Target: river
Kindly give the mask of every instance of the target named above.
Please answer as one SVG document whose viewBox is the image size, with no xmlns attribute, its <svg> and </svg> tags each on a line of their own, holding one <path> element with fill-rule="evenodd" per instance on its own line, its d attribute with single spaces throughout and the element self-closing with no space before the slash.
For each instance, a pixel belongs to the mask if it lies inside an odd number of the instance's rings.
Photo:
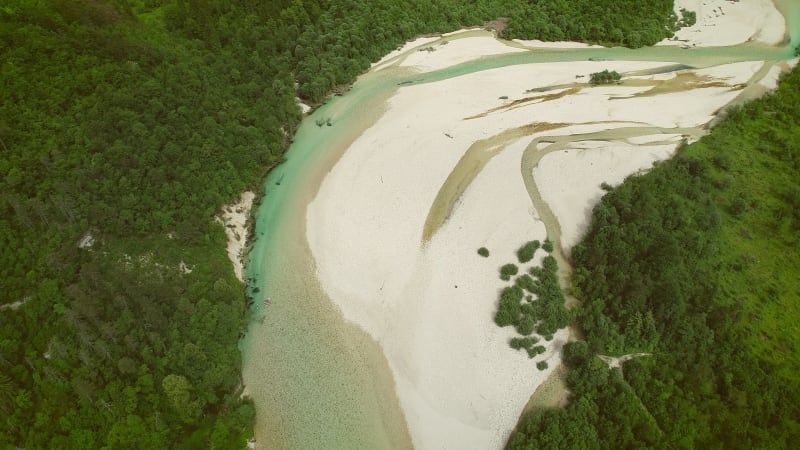
<svg viewBox="0 0 800 450">
<path fill-rule="evenodd" d="M 254 235 L 247 270 L 252 295 L 256 298 L 254 319 L 242 344 L 246 392 L 255 400 L 257 411 L 256 435 L 260 449 L 411 448 L 411 439 L 395 393 L 393 377 L 380 346 L 360 328 L 343 320 L 338 309 L 326 295 L 316 277 L 316 267 L 306 239 L 306 206 L 315 196 L 324 177 L 352 142 L 381 116 L 390 97 L 405 85 L 436 82 L 499 67 L 560 61 L 584 61 L 590 59 L 660 61 L 700 68 L 742 61 L 780 61 L 790 59 L 800 36 L 800 2 L 777 2 L 786 17 L 791 37 L 790 44 L 777 48 L 749 43 L 731 47 L 682 49 L 674 47 L 548 50 L 529 51 L 482 59 L 423 74 L 393 66 L 363 75 L 346 95 L 333 98 L 303 121 L 283 163 L 268 175 L 257 214 Z M 430 214 L 426 234 L 430 236 L 447 216 L 449 209 L 477 171 L 462 173 L 455 168 L 451 187 L 444 186 Z M 557 223 L 538 193 L 530 170 L 545 153 L 526 151 L 523 174 L 531 199 L 543 216 L 549 234 L 558 238 Z M 607 133 L 536 140 L 529 148 L 534 149 L 539 142 L 549 142 L 553 151 L 566 141 L 655 134 L 656 130 L 647 128 Z M 333 126 L 317 126 L 316 121 L 330 118 Z M 475 149 L 477 159 L 488 157 Z M 558 254 L 563 267 L 567 259 Z M 683 130 L 696 135 L 701 130 Z M 512 136 L 499 136 L 506 141 Z"/>
</svg>

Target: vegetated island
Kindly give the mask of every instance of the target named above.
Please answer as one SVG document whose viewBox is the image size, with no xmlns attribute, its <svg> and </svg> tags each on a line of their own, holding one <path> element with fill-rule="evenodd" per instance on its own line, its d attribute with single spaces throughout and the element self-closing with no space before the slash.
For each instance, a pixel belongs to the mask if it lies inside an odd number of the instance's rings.
<svg viewBox="0 0 800 450">
<path fill-rule="evenodd" d="M 590 74 L 590 84 L 594 85 L 598 85 L 618 83 L 622 77 L 617 71 L 610 71 L 606 69 L 601 72 L 595 72 Z"/>
</svg>

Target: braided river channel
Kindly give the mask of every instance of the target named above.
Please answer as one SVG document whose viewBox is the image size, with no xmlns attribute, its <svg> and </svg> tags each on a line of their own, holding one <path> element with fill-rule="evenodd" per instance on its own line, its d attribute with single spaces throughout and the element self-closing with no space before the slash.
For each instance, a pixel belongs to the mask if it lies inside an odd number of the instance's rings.
<svg viewBox="0 0 800 450">
<path fill-rule="evenodd" d="M 497 41 L 500 46 L 516 47 L 514 52 L 480 57 L 439 69 L 420 72 L 401 63 L 406 58 L 420 52 L 415 46 L 389 56 L 360 78 L 345 95 L 333 97 L 303 120 L 282 163 L 268 175 L 257 211 L 247 264 L 248 292 L 255 299 L 252 322 L 243 341 L 245 393 L 254 399 L 257 409 L 256 446 L 265 449 L 403 449 L 422 446 L 414 436 L 414 420 L 398 397 L 395 370 L 402 370 L 402 358 L 392 363 L 380 340 L 346 317 L 325 290 L 308 236 L 307 212 L 325 180 L 349 148 L 391 108 L 389 100 L 406 89 L 445 85 L 461 78 L 509 67 L 595 62 L 598 69 L 618 61 L 646 61 L 650 68 L 634 73 L 623 73 L 623 87 L 650 88 L 645 95 L 662 95 L 715 85 L 737 91 L 725 107 L 763 95 L 767 90 L 760 81 L 775 67 L 786 69 L 800 37 L 800 2 L 787 0 L 776 4 L 787 20 L 787 42 L 777 47 L 751 42 L 733 46 L 682 49 L 678 46 L 661 46 L 637 49 L 609 48 L 523 49 L 513 42 Z M 614 141 L 633 146 L 649 135 L 648 145 L 671 143 L 681 139 L 694 140 L 705 134 L 714 121 L 692 126 L 666 127 L 643 123 L 614 121 L 614 127 L 596 128 L 601 121 L 581 122 L 587 128 L 566 134 L 558 131 L 572 125 L 560 120 L 523 123 L 489 134 L 465 147 L 447 176 L 438 180 L 439 192 L 427 206 L 424 228 L 416 231 L 424 242 L 434 237 L 453 215 L 464 193 L 490 161 L 519 139 L 531 136 L 520 148 L 519 172 L 532 207 L 555 245 L 564 289 L 568 280 L 568 246 L 562 251 L 562 230 L 554 207 L 544 200 L 533 174 L 545 155 L 585 143 Z M 524 102 L 582 101 L 586 80 L 538 87 L 519 100 L 482 113 L 489 115 L 524 106 Z M 764 64 L 735 86 L 700 76 L 694 72 L 747 61 Z M 479 37 L 490 39 L 490 33 L 472 29 L 425 42 L 424 48 Z M 465 242 L 473 254 L 477 246 Z"/>
</svg>

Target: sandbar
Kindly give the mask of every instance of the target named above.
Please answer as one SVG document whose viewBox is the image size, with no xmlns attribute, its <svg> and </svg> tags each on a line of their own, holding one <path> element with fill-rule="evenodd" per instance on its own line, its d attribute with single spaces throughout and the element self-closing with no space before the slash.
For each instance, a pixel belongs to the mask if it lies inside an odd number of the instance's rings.
<svg viewBox="0 0 800 450">
<path fill-rule="evenodd" d="M 560 363 L 560 351 L 569 334 L 563 329 L 545 346 L 548 369 L 540 372 L 526 354 L 507 347 L 514 330 L 498 328 L 492 320 L 499 290 L 505 285 L 498 277 L 498 266 L 514 260 L 514 250 L 527 240 L 547 238 L 547 232 L 525 186 L 524 176 L 534 177 L 563 230 L 565 247 L 574 244 L 586 225 L 586 213 L 597 200 L 600 182 L 616 183 L 672 154 L 679 141 L 672 128 L 701 126 L 738 93 L 736 84 L 747 80 L 761 66 L 760 62 L 739 63 L 693 72 L 716 85 L 694 89 L 690 87 L 648 96 L 649 85 L 580 86 L 575 94 L 538 101 L 530 89 L 575 82 L 575 74 L 597 71 L 598 62 L 579 62 L 518 65 L 482 71 L 441 81 L 404 87 L 389 101 L 384 116 L 362 133 L 328 173 L 307 211 L 307 235 L 321 284 L 347 320 L 358 324 L 380 344 L 388 360 L 415 448 L 502 448 L 531 394 Z M 478 140 L 493 138 L 511 129 L 544 122 L 566 124 L 564 128 L 503 141 L 457 201 L 447 221 L 427 242 L 422 239 L 422 230 L 437 193 L 467 149 Z M 628 142 L 576 144 L 574 149 L 545 158 L 533 174 L 521 173 L 523 153 L 533 140 L 544 135 L 600 132 L 627 127 L 662 127 L 665 143 L 638 146 Z M 452 41 L 433 52 L 416 52 L 396 62 L 426 72 L 477 58 L 471 49 L 483 54 L 519 51 L 487 36 Z M 662 62 L 608 61 L 602 67 L 622 72 L 652 69 L 666 65 Z M 482 245 L 490 249 L 490 258 L 482 258 L 475 252 Z M 526 100 L 503 109 L 517 100 Z"/>
</svg>

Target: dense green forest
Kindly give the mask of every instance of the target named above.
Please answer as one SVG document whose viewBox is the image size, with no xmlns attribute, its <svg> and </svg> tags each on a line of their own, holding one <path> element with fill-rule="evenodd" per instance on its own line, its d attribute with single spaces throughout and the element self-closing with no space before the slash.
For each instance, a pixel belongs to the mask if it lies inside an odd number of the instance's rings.
<svg viewBox="0 0 800 450">
<path fill-rule="evenodd" d="M 697 18 L 692 12 L 683 10 L 680 19 L 673 14 L 673 2 L 669 0 L 611 1 L 581 0 L 559 1 L 522 1 L 519 7 L 508 12 L 510 21 L 504 33 L 511 38 L 534 38 L 550 41 L 560 41 L 565 40 L 591 42 L 598 42 L 608 45 L 622 45 L 635 48 L 654 44 L 662 39 L 670 37 L 681 26 L 692 26 Z"/>
<path fill-rule="evenodd" d="M 681 150 L 676 158 L 659 165 L 647 175 L 631 178 L 606 194 L 594 210 L 588 236 L 573 250 L 576 296 L 583 300 L 576 321 L 586 338 L 564 347 L 571 401 L 565 409 L 535 411 L 526 418 L 509 442 L 510 449 L 571 448 L 796 448 L 800 433 L 800 285 L 800 190 L 797 181 L 800 170 L 800 71 L 796 70 L 783 80 L 777 93 L 734 110 L 711 134 Z M 622 369 L 611 369 L 595 355 L 620 355 L 635 352 L 652 353 L 626 362 Z"/>
<path fill-rule="evenodd" d="M 464 1 L 312 0 L 308 1 L 136 0 L 5 0 L 0 7 L 0 152 L 0 305 L 17 305 L 0 311 L 0 448 L 166 448 L 185 447 L 240 448 L 249 434 L 254 413 L 252 404 L 239 398 L 241 361 L 235 347 L 247 321 L 242 288 L 225 257 L 223 228 L 212 217 L 245 188 L 257 189 L 267 170 L 279 162 L 301 117 L 294 96 L 318 103 L 335 87 L 351 83 L 370 63 L 415 35 L 450 30 L 508 16 L 507 36 L 552 39 L 570 38 L 636 46 L 668 36 L 675 23 L 670 1 L 605 1 L 600 9 L 591 2 L 474 0 Z M 77 244 L 88 233 L 95 238 L 94 246 L 80 249 Z M 588 24 L 586 35 L 567 26 L 575 22 Z M 619 14 L 634 5 L 638 14 Z M 182 261 L 194 271 L 181 271 Z"/>
</svg>

